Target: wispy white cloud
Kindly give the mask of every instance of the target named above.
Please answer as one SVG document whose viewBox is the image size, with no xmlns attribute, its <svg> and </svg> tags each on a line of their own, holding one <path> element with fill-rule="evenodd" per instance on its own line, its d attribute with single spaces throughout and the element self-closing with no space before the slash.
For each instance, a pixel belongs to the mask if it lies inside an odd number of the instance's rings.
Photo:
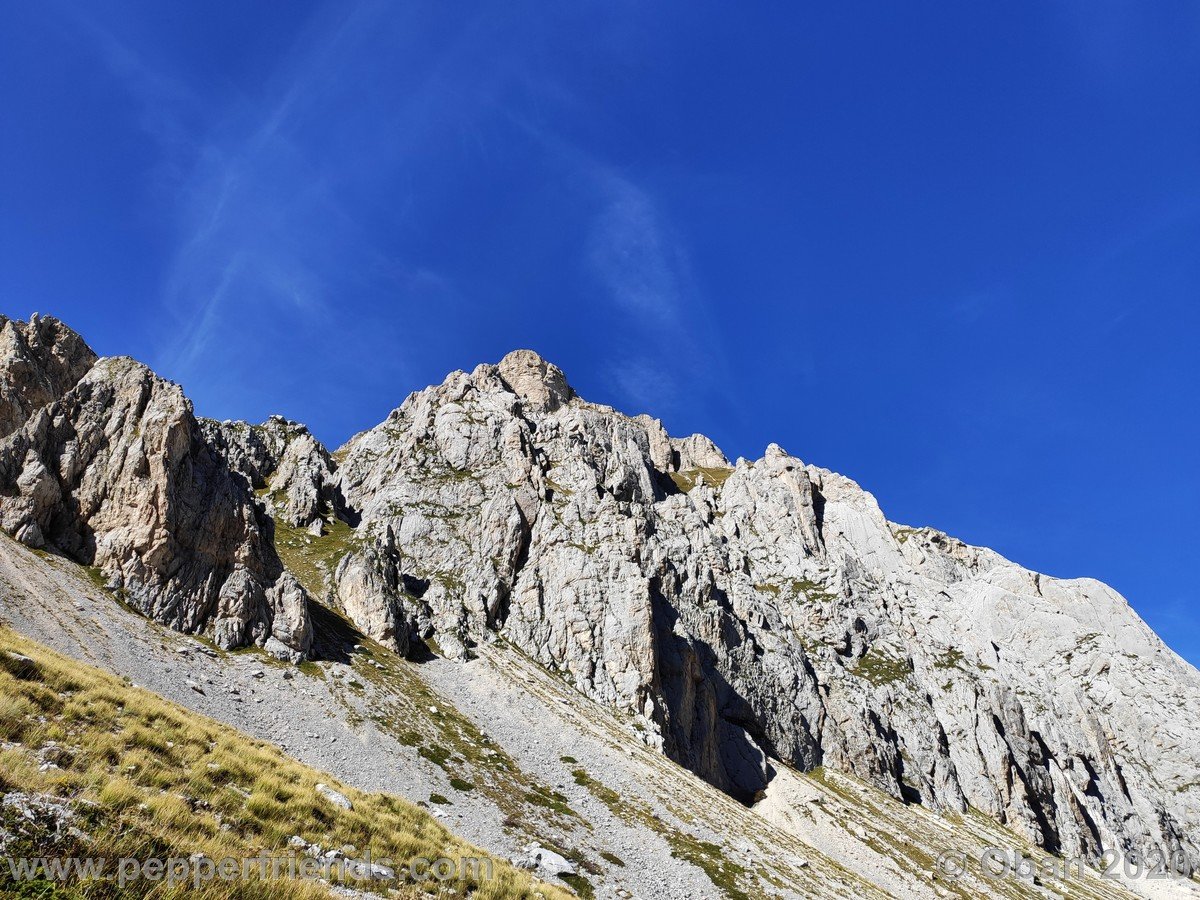
<svg viewBox="0 0 1200 900">
<path fill-rule="evenodd" d="M 720 390 L 726 368 L 719 343 L 710 338 L 707 297 L 694 275 L 689 247 L 653 190 L 635 176 L 590 153 L 545 126 L 510 112 L 508 117 L 578 182 L 587 186 L 592 209 L 580 255 L 580 264 L 595 282 L 620 319 L 619 332 L 628 337 L 622 352 L 615 352 L 606 374 L 609 382 L 630 404 L 628 411 L 670 413 L 680 395 L 680 380 Z M 559 101 L 577 107 L 576 101 L 560 87 L 541 85 L 542 92 L 552 89 Z M 669 348 L 669 363 L 664 363 L 664 351 Z"/>
<path fill-rule="evenodd" d="M 994 315 L 1007 299 L 1003 290 L 996 288 L 989 288 L 971 292 L 952 301 L 948 305 L 948 309 L 952 316 L 963 324 L 970 326 L 977 325 Z"/>
<path fill-rule="evenodd" d="M 619 360 L 613 363 L 609 370 L 609 377 L 618 391 L 634 405 L 627 411 L 636 414 L 643 412 L 659 413 L 665 408 L 675 406 L 678 391 L 676 378 L 669 367 L 647 355 Z"/>
<path fill-rule="evenodd" d="M 684 383 L 688 384 L 692 403 L 702 393 L 727 406 L 728 362 L 713 322 L 709 298 L 693 268 L 691 251 L 687 242 L 650 189 L 608 166 L 593 162 L 587 168 L 597 189 L 598 203 L 584 253 L 585 264 L 602 285 L 615 309 L 623 314 L 631 340 L 625 341 L 626 353 L 616 353 L 609 368 L 609 379 L 631 405 L 628 412 L 654 411 L 669 418 L 682 405 Z"/>
<path fill-rule="evenodd" d="M 152 65 L 130 45 L 85 10 L 75 10 L 72 22 L 83 39 L 92 45 L 109 70 L 124 83 L 139 106 L 141 127 L 174 156 L 182 155 L 192 144 L 192 123 L 201 113 L 201 107 L 196 96 L 183 85 Z"/>
<path fill-rule="evenodd" d="M 448 279 L 419 266 L 407 267 L 351 213 L 338 194 L 348 183 L 368 195 L 372 179 L 383 181 L 403 164 L 410 147 L 420 140 L 420 120 L 436 102 L 438 71 L 396 103 L 376 98 L 386 114 L 372 124 L 371 141 L 350 141 L 318 159 L 305 154 L 313 136 L 335 134 L 340 126 L 351 132 L 381 110 L 366 109 L 375 93 L 362 94 L 365 83 L 363 43 L 375 40 L 385 25 L 397 30 L 400 24 L 383 3 L 361 2 L 351 7 L 332 5 L 317 12 L 254 95 L 231 94 L 209 107 L 167 66 L 89 19 L 79 20 L 105 62 L 143 108 L 144 130 L 160 145 L 163 175 L 157 180 L 176 241 L 164 276 L 163 305 L 174 328 L 167 330 L 154 365 L 196 386 L 215 369 L 210 351 L 229 352 L 223 343 L 255 314 L 276 314 L 295 328 L 326 329 L 335 317 L 337 300 L 375 278 L 372 289 L 448 286 Z"/>
<path fill-rule="evenodd" d="M 688 280 L 686 252 L 682 244 L 673 234 L 649 194 L 627 179 L 608 171 L 600 171 L 596 176 L 600 186 L 602 206 L 593 223 L 586 250 L 587 263 L 609 292 L 615 304 L 635 315 L 652 317 L 659 324 L 675 324 Z"/>
<path fill-rule="evenodd" d="M 1083 74 L 1096 85 L 1110 91 L 1128 92 L 1135 88 L 1161 61 L 1164 46 L 1173 45 L 1185 52 L 1195 53 L 1200 47 L 1200 8 L 1192 4 L 1180 4 L 1173 11 L 1176 15 L 1164 16 L 1156 5 L 1121 2 L 1096 2 L 1092 0 L 1071 0 L 1047 6 L 1047 12 L 1061 21 L 1067 58 L 1073 60 Z M 1177 14 L 1190 19 L 1185 27 L 1178 27 Z"/>
<path fill-rule="evenodd" d="M 605 160 L 598 158 L 544 125 L 509 111 L 508 120 L 532 139 L 541 149 L 588 187 L 594 206 L 582 252 L 582 263 L 604 289 L 610 301 L 620 310 L 638 317 L 649 317 L 655 326 L 675 323 L 685 301 L 699 302 L 700 298 L 691 278 L 688 249 L 653 194 L 644 184 Z M 562 87 L 552 82 L 538 85 L 539 92 L 553 96 L 558 104 L 570 106 L 579 114 L 579 102 Z"/>
<path fill-rule="evenodd" d="M 586 264 L 628 324 L 627 333 L 637 336 L 626 343 L 627 353 L 617 353 L 609 366 L 609 380 L 630 403 L 629 412 L 655 411 L 666 416 L 676 410 L 681 394 L 681 382 L 720 392 L 723 353 L 707 331 L 707 299 L 692 272 L 689 249 L 649 190 L 606 166 L 592 162 L 588 168 L 598 193 L 598 206 L 584 250 Z"/>
<path fill-rule="evenodd" d="M 421 44 L 426 29 L 417 12 L 372 0 L 349 6 L 330 4 L 316 12 L 251 95 L 231 91 L 192 93 L 170 63 L 104 32 L 97 37 L 110 68 L 144 106 L 147 132 L 162 145 L 161 196 L 173 222 L 174 245 L 164 272 L 163 303 L 170 328 L 153 364 L 193 388 L 225 378 L 226 360 L 271 350 L 249 324 L 267 319 L 323 336 L 336 328 L 342 341 L 370 345 L 400 320 L 396 304 L 428 305 L 458 298 L 452 278 L 420 260 L 407 261 L 395 235 L 418 224 L 406 220 L 427 155 L 456 141 L 458 152 L 488 168 L 495 125 L 523 127 L 555 169 L 583 188 L 571 215 L 584 219 L 578 261 L 634 339 L 613 356 L 611 383 L 636 407 L 661 409 L 676 380 L 697 384 L 719 364 L 720 355 L 702 341 L 706 304 L 693 276 L 686 242 L 645 176 L 619 168 L 561 137 L 554 129 L 524 121 L 512 110 L 540 107 L 508 102 L 528 89 L 526 61 L 509 46 L 486 13 L 448 33 L 436 53 Z M 371 298 L 365 322 L 344 315 L 345 303 L 359 296 Z M 662 335 L 670 334 L 672 364 L 665 367 L 660 359 Z M 555 85 L 538 78 L 541 95 Z M 576 100 L 566 93 L 554 105 Z"/>
<path fill-rule="evenodd" d="M 217 282 L 207 294 L 207 299 L 194 312 L 189 323 L 189 327 L 180 331 L 174 345 L 173 353 L 176 369 L 188 369 L 201 354 L 210 336 L 215 329 L 218 314 L 238 273 L 241 261 L 240 257 L 234 256 L 226 265 Z"/>
</svg>

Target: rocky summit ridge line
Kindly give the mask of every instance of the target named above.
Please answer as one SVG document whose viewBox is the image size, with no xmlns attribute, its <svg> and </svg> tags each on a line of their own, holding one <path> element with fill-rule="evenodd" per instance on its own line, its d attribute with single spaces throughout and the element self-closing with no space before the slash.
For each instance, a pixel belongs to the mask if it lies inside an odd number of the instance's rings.
<svg viewBox="0 0 1200 900">
<path fill-rule="evenodd" d="M 306 580 L 313 592 L 401 654 L 424 642 L 448 657 L 466 657 L 478 643 L 502 640 L 570 682 L 584 698 L 638 713 L 646 742 L 746 803 L 767 785 L 778 765 L 840 768 L 907 802 L 948 810 L 979 809 L 1050 850 L 1073 854 L 1115 847 L 1180 849 L 1199 868 L 1200 780 L 1199 673 L 1165 646 L 1117 593 L 1095 581 L 1049 579 L 935 531 L 889 524 L 871 495 L 843 476 L 803 463 L 772 444 L 762 459 L 731 464 L 706 437 L 672 438 L 649 416 L 630 417 L 577 397 L 558 368 L 525 350 L 413 394 L 385 420 L 331 455 L 301 426 L 275 418 L 260 426 L 197 420 L 179 389 L 128 359 L 99 359 L 61 322 L 38 319 L 0 324 L 0 524 L 18 539 L 97 567 L 145 614 L 184 631 L 208 633 L 225 646 L 256 642 L 293 656 L 310 650 L 306 592 L 280 562 L 275 546 L 283 529 L 326 544 L 330 565 Z"/>
</svg>

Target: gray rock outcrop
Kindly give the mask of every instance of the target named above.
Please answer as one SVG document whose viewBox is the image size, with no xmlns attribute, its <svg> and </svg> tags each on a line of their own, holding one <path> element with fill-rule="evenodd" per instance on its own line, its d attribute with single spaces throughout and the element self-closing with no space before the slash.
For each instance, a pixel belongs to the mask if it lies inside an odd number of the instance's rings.
<svg viewBox="0 0 1200 900">
<path fill-rule="evenodd" d="M 0 315 L 0 360 L 3 376 L 0 380 L 0 438 L 5 438 L 26 422 L 32 414 L 64 394 L 80 380 L 97 359 L 96 355 L 77 334 L 55 319 L 37 316 L 36 312 L 29 323 L 11 320 Z"/>
<path fill-rule="evenodd" d="M 223 458 L 230 469 L 243 475 L 254 490 L 262 496 L 270 512 L 287 524 L 299 528 L 310 528 L 319 535 L 324 520 L 347 516 L 335 477 L 336 466 L 324 446 L 302 425 L 278 416 L 273 416 L 260 425 L 200 419 L 200 425 L 207 441 Z"/>
<path fill-rule="evenodd" d="M 342 793 L 322 783 L 318 783 L 315 788 L 316 792 L 330 803 L 342 809 L 349 810 L 353 808 L 351 801 Z"/>
<path fill-rule="evenodd" d="M 182 390 L 129 358 L 97 358 L 75 334 L 55 320 L 34 318 L 29 324 L 4 320 L 1 325 L 0 390 L 4 421 L 13 429 L 0 440 L 0 527 L 27 545 L 57 552 L 100 570 L 111 588 L 152 619 L 185 632 L 207 632 L 220 646 L 267 645 L 298 659 L 312 642 L 306 594 L 294 577 L 283 570 L 270 538 L 270 523 L 243 483 L 232 475 L 221 457 L 209 446 Z"/>
<path fill-rule="evenodd" d="M 276 417 L 260 426 L 197 421 L 181 389 L 128 358 L 99 358 L 61 322 L 36 317 L 27 324 L 0 318 L 0 527 L 21 541 L 96 567 L 113 588 L 154 620 L 232 647 L 253 642 L 296 659 L 311 646 L 307 594 L 275 553 L 273 520 L 310 533 L 298 547 L 325 540 L 321 568 L 335 602 L 364 632 L 405 654 L 423 640 L 450 657 L 467 657 L 476 645 L 502 638 L 592 700 L 625 711 L 642 740 L 745 803 L 753 802 L 783 763 L 806 771 L 825 765 L 850 773 L 905 801 L 940 810 L 980 810 L 1049 850 L 1074 855 L 1108 849 L 1181 851 L 1200 869 L 1200 673 L 1169 650 L 1114 590 L 1089 579 L 1051 579 L 938 532 L 888 523 L 872 496 L 844 476 L 807 464 L 772 444 L 761 459 L 732 464 L 707 437 L 673 438 L 650 416 L 630 417 L 576 396 L 560 369 L 525 350 L 413 394 L 383 422 L 330 456 L 304 427 Z"/>
<path fill-rule="evenodd" d="M 1118 594 L 1096 581 L 1050 579 L 931 530 L 889 524 L 870 495 L 841 475 L 805 464 L 773 444 L 761 459 L 731 466 L 710 440 L 670 438 L 655 419 L 628 416 L 577 398 L 558 369 L 525 350 L 412 395 L 380 425 L 357 436 L 339 453 L 341 493 L 361 515 L 357 547 L 337 568 L 337 597 L 364 629 L 401 650 L 428 636 L 449 656 L 500 635 L 592 699 L 633 712 L 647 741 L 722 789 L 749 803 L 773 775 L 773 760 L 806 770 L 824 765 L 850 772 L 909 802 L 958 811 L 973 806 L 1051 849 L 1078 854 L 1106 847 L 1181 849 L 1200 865 L 1200 729 L 1194 716 L 1200 674 L 1164 646 Z"/>
</svg>

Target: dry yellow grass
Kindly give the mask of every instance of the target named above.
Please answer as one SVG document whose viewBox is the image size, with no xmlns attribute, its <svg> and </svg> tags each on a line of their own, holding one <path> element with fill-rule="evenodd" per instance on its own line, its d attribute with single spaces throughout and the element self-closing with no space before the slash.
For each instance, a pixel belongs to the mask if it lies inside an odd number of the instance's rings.
<svg viewBox="0 0 1200 900">
<path fill-rule="evenodd" d="M 288 855 L 287 839 L 296 834 L 325 847 L 355 846 L 357 854 L 395 861 L 398 872 L 414 857 L 458 859 L 487 856 L 449 832 L 429 814 L 403 799 L 381 793 L 365 794 L 298 763 L 271 746 L 130 685 L 109 674 L 67 658 L 0 626 L 0 740 L 21 746 L 0 750 L 0 792 L 22 790 L 71 800 L 91 841 L 57 848 L 9 847 L 8 854 L 165 858 L 201 853 L 213 859 Z M 137 881 L 119 892 L 112 882 L 85 882 L 72 887 L 25 884 L 21 896 L 53 898 L 173 897 L 178 895 L 296 900 L 331 896 L 324 885 L 295 881 L 213 882 L 201 891 Z M 469 875 L 425 886 L 437 896 L 469 896 L 487 900 L 541 897 L 554 900 L 570 895 L 496 859 L 492 879 L 476 880 Z M 315 793 L 322 781 L 351 798 L 353 810 L 339 809 Z M 54 741 L 53 759 L 61 768 L 40 771 L 38 752 Z M 0 895 L 18 890 L 5 867 L 0 867 Z M 411 885 L 394 889 L 392 896 L 423 897 L 422 889 Z"/>
<path fill-rule="evenodd" d="M 714 488 L 720 488 L 734 471 L 732 468 L 720 467 L 700 467 L 677 472 L 670 473 L 671 478 L 679 489 L 685 493 L 690 491 L 699 484 L 705 484 Z"/>
</svg>

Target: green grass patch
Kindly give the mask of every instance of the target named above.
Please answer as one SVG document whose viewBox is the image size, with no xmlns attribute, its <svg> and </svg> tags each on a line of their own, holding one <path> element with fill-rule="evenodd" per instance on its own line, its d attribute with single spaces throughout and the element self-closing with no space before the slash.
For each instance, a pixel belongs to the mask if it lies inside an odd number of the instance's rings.
<svg viewBox="0 0 1200 900">
<path fill-rule="evenodd" d="M 367 684 L 375 711 L 371 719 L 402 744 L 416 748 L 420 756 L 440 767 L 447 773 L 473 785 L 474 791 L 495 803 L 505 816 L 532 839 L 540 839 L 542 830 L 536 820 L 550 814 L 569 818 L 558 825 L 571 829 L 580 819 L 561 797 L 523 771 L 506 752 L 420 677 L 419 666 L 404 660 L 369 639 L 362 639 L 362 645 L 381 661 L 388 661 L 384 671 L 372 666 L 365 653 L 357 654 L 353 664 L 356 677 Z"/>
<path fill-rule="evenodd" d="M 880 686 L 902 681 L 909 675 L 911 670 L 907 660 L 897 658 L 873 647 L 849 669 L 852 674 L 867 681 L 873 685 Z"/>
<path fill-rule="evenodd" d="M 793 595 L 798 598 L 802 597 L 810 602 L 823 603 L 831 602 L 838 599 L 836 595 L 828 591 L 827 587 L 820 583 L 805 578 L 791 580 L 789 585 Z"/>
<path fill-rule="evenodd" d="M 837 600 L 836 596 L 828 591 L 823 584 L 806 579 L 792 579 L 786 582 L 786 593 L 791 599 L 800 602 L 822 603 Z M 785 594 L 785 590 L 781 585 L 769 582 L 754 584 L 755 591 L 770 595 L 776 599 Z"/>
<path fill-rule="evenodd" d="M 936 669 L 952 669 L 957 668 L 964 658 L 964 654 L 956 648 L 950 648 L 936 658 L 933 664 Z"/>
<path fill-rule="evenodd" d="M 438 745 L 424 746 L 419 748 L 418 752 L 420 756 L 444 769 L 447 769 L 452 754 L 450 750 Z"/>
<path fill-rule="evenodd" d="M 332 577 L 342 559 L 359 545 L 360 537 L 355 530 L 341 520 L 335 519 L 326 522 L 326 533 L 317 538 L 305 529 L 295 528 L 277 519 L 275 523 L 275 545 L 277 553 L 285 566 L 316 599 L 327 598 L 332 586 Z"/>
<path fill-rule="evenodd" d="M 562 815 L 579 818 L 577 814 L 571 809 L 565 796 L 558 792 L 544 786 L 535 784 L 525 795 L 525 800 L 530 804 L 552 810 Z"/>
<path fill-rule="evenodd" d="M 745 867 L 726 857 L 724 848 L 717 844 L 700 840 L 694 836 L 684 832 L 677 832 L 668 836 L 668 841 L 672 848 L 672 855 L 686 860 L 702 870 L 716 888 L 732 900 L 750 900 L 750 895 L 739 886 L 739 882 L 746 876 Z"/>
<path fill-rule="evenodd" d="M 317 663 L 311 660 L 304 660 L 297 664 L 296 668 L 303 674 L 310 677 L 324 679 L 326 674 L 324 669 Z"/>
<path fill-rule="evenodd" d="M 592 900 L 595 896 L 594 889 L 588 879 L 580 874 L 568 874 L 560 876 L 561 880 L 570 886 L 576 892 L 577 896 L 586 900 Z"/>
<path fill-rule="evenodd" d="M 584 787 L 614 813 L 620 813 L 623 818 L 628 811 L 620 794 L 589 775 L 583 768 L 573 770 L 572 775 L 576 784 Z"/>
</svg>

